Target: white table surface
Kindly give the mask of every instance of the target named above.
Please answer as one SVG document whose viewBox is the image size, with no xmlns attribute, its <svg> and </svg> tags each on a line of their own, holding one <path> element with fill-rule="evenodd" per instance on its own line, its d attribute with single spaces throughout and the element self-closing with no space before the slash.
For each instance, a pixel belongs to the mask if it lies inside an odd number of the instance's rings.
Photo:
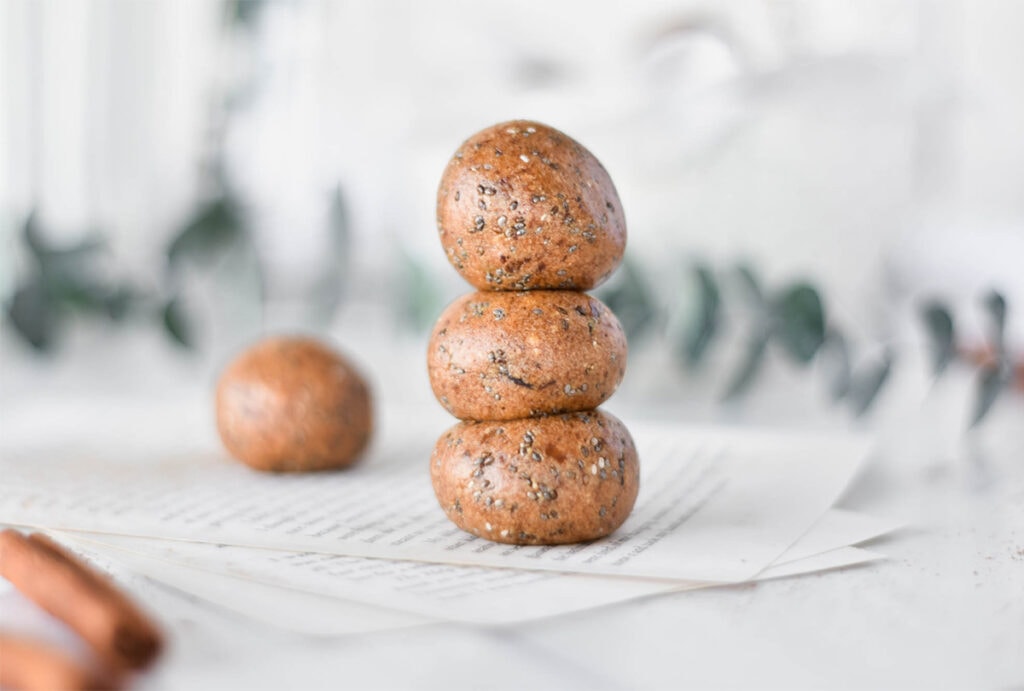
<svg viewBox="0 0 1024 691">
<path fill-rule="evenodd" d="M 920 387 L 903 381 L 887 397 L 866 429 L 877 431 L 880 449 L 840 503 L 844 507 L 906 520 L 911 527 L 869 545 L 889 557 L 886 561 L 831 572 L 755 584 L 659 596 L 565 616 L 499 628 L 440 623 L 404 630 L 330 638 L 305 637 L 276 630 L 144 578 L 121 572 L 114 575 L 157 612 L 170 634 L 171 648 L 156 668 L 136 681 L 141 689 L 310 688 L 411 688 L 434 689 L 526 688 L 585 689 L 714 687 L 831 687 L 1006 688 L 1024 686 L 1024 400 L 1019 393 L 1002 401 L 977 434 L 949 433 L 945 415 L 915 401 Z M 806 391 L 784 372 L 770 377 L 741 414 L 683 400 L 669 407 L 662 392 L 624 387 L 622 402 L 609 407 L 686 421 L 714 419 L 798 426 L 834 424 L 835 417 L 814 415 Z M 35 404 L 41 426 L 51 405 L 104 373 L 99 365 L 89 374 L 44 374 L 33 365 L 4 373 L 2 411 Z M 0 627 L 31 631 L 74 648 L 76 641 L 10 589 L 0 591 Z M 392 384 L 379 380 L 376 387 L 386 396 Z M 116 395 L 133 395 L 130 385 Z"/>
</svg>

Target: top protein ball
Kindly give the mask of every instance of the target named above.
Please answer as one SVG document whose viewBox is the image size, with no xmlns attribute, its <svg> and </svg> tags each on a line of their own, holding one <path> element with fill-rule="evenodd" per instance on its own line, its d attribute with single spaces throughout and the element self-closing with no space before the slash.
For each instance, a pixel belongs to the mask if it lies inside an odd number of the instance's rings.
<svg viewBox="0 0 1024 691">
<path fill-rule="evenodd" d="M 449 261 L 469 283 L 480 290 L 518 290 L 545 289 L 590 290 L 605 281 L 620 264 L 626 244 L 626 226 L 618 195 L 606 170 L 592 153 L 566 134 L 537 122 L 518 120 L 495 125 L 470 137 L 454 154 L 442 177 L 438 192 L 437 213 L 439 236 Z"/>
</svg>

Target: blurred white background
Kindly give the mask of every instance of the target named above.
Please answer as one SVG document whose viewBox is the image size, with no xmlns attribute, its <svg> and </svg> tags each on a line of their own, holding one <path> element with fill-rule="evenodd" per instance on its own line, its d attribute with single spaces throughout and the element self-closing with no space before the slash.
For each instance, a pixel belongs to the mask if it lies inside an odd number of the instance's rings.
<svg viewBox="0 0 1024 691">
<path fill-rule="evenodd" d="M 617 183 L 629 223 L 629 255 L 666 302 L 675 298 L 686 263 L 696 257 L 719 267 L 749 260 L 769 285 L 804 277 L 820 285 L 832 315 L 870 339 L 898 339 L 920 296 L 941 296 L 955 305 L 968 342 L 983 331 L 976 304 L 984 289 L 999 288 L 1010 302 L 1011 342 L 1023 342 L 1013 305 L 1024 305 L 1024 78 L 1024 3 L 844 1 L 704 2 L 519 1 L 515 3 L 320 1 L 218 3 L 207 0 L 5 0 L 0 6 L 0 198 L 2 205 L 0 297 L 9 299 L 29 263 L 19 230 L 27 212 L 36 208 L 42 232 L 58 246 L 100 228 L 113 255 L 110 266 L 144 285 L 158 282 L 168 244 L 210 192 L 210 168 L 219 168 L 243 201 L 265 277 L 269 316 L 246 321 L 233 305 L 210 306 L 232 290 L 222 277 L 186 283 L 185 297 L 205 325 L 216 359 L 265 327 L 329 328 L 277 305 L 306 304 L 322 283 L 344 273 L 346 307 L 334 316 L 334 327 L 375 329 L 372 306 L 392 308 L 411 259 L 444 299 L 466 290 L 438 248 L 433 213 L 435 187 L 448 156 L 465 137 L 486 125 L 512 118 L 534 118 L 569 132 L 599 156 Z M 341 263 L 328 230 L 332 192 L 340 187 L 349 214 Z M 29 359 L 28 350 L 4 328 L 4 363 Z"/>
<path fill-rule="evenodd" d="M 793 679 L 897 686 L 941 678 L 944 685 L 1020 687 L 1024 396 L 1024 0 L 476 0 L 0 0 L 0 436 L 3 449 L 94 459 L 101 449 L 156 460 L 186 449 L 217 448 L 211 385 L 231 355 L 263 333 L 297 329 L 329 338 L 363 368 L 375 395 L 377 444 L 412 417 L 441 429 L 452 422 L 432 396 L 424 361 L 429 328 L 447 300 L 469 289 L 445 260 L 435 229 L 435 188 L 449 157 L 467 136 L 498 121 L 528 117 L 564 130 L 598 155 L 618 187 L 629 230 L 627 265 L 607 285 L 623 323 L 649 325 L 630 339 L 628 372 L 606 409 L 623 419 L 867 432 L 877 451 L 843 501 L 848 508 L 907 518 L 912 528 L 883 546 L 892 561 L 875 569 L 657 600 L 517 631 L 434 629 L 332 650 L 302 638 L 301 662 L 356 660 L 380 687 L 378 660 L 427 660 L 450 687 L 441 649 L 472 651 L 461 678 L 493 680 L 496 659 L 528 679 L 548 667 L 584 686 L 683 686 L 666 678 L 793 687 Z M 269 650 L 262 667 L 290 671 L 279 649 L 254 646 L 264 632 L 234 617 L 216 636 L 194 622 L 188 605 L 180 639 L 204 664 L 179 679 L 227 678 Z M 744 299 L 734 268 L 748 262 L 771 299 L 804 280 L 819 290 L 828 319 L 797 313 L 796 326 L 817 332 L 819 348 L 802 364 L 789 357 L 772 321 Z M 931 299 L 947 303 L 956 322 L 948 367 L 938 375 L 921 309 Z M 995 288 L 1008 302 L 1007 366 L 978 365 L 995 339 L 981 299 Z M 624 644 L 606 681 L 592 658 L 621 629 Z M 750 362 L 757 355 L 743 397 L 723 396 Z M 720 305 L 696 278 L 695 265 L 719 282 Z M 999 394 L 982 426 L 971 426 L 981 400 Z M 709 343 L 700 367 L 687 362 L 687 348 Z M 835 614 L 822 632 L 821 608 Z"/>
</svg>

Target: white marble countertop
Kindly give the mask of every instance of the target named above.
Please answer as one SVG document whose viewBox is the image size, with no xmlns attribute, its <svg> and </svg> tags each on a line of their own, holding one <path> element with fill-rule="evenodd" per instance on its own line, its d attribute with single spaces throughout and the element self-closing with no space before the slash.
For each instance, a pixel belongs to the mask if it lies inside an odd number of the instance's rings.
<svg viewBox="0 0 1024 691">
<path fill-rule="evenodd" d="M 841 506 L 905 520 L 910 527 L 870 545 L 890 558 L 877 563 L 807 576 L 653 597 L 556 618 L 500 627 L 442 624 L 333 638 L 315 638 L 285 633 L 130 573 L 115 574 L 159 615 L 171 634 L 171 649 L 154 670 L 136 681 L 142 689 L 307 688 L 420 688 L 424 689 L 541 688 L 822 687 L 1008 688 L 1024 685 L 1024 424 L 1024 398 L 1019 393 L 1002 400 L 982 429 L 970 435 L 945 435 L 940 414 L 898 403 L 915 395 L 892 393 L 877 412 L 878 452 L 842 500 Z M 827 425 L 827 418 L 811 422 L 800 392 L 770 379 L 740 421 Z M 34 631 L 73 647 L 75 642 L 9 588 L 0 592 L 0 617 L 4 627 Z M 2 408 L 34 403 L 42 412 L 65 393 L 58 385 L 36 386 L 38 372 L 5 374 Z M 683 420 L 705 417 L 700 407 L 671 410 L 659 402 L 658 415 Z M 645 411 L 643 396 L 626 391 L 624 404 Z M 7 430 L 3 434 L 27 434 L 26 430 Z M 389 383 L 377 382 L 387 396 Z M 790 402 L 780 414 L 779 400 Z"/>
</svg>

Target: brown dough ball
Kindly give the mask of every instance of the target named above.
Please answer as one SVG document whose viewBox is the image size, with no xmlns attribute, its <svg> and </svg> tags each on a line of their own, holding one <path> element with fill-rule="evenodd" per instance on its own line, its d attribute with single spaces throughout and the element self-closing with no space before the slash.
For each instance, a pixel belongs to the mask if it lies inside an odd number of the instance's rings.
<svg viewBox="0 0 1024 691">
<path fill-rule="evenodd" d="M 599 300 L 586 294 L 572 291 L 528 291 L 520 292 L 479 292 L 463 295 L 446 308 L 435 325 L 428 347 L 428 370 L 434 395 L 448 411 L 460 419 L 483 420 L 507 420 L 545 414 L 594 409 L 612 395 L 622 380 L 627 362 L 627 340 L 617 317 Z"/>
<path fill-rule="evenodd" d="M 444 433 L 436 444 L 431 460 L 431 475 L 436 497 L 450 519 L 466 532 L 498 542 L 531 545 L 571 543 L 595 539 L 610 534 L 622 524 L 632 510 L 639 488 L 639 469 L 637 453 L 631 435 L 616 417 L 599 410 L 555 416 L 499 422 L 461 422 Z"/>
<path fill-rule="evenodd" d="M 225 446 L 231 455 L 256 469 L 270 471 L 309 471 L 341 468 L 351 465 L 365 448 L 372 433 L 372 406 L 370 392 L 362 376 L 343 356 L 316 340 L 298 337 L 277 337 L 263 340 L 242 353 L 222 373 L 216 389 L 216 413 L 218 430 Z"/>
<path fill-rule="evenodd" d="M 441 242 L 450 262 L 470 284 L 480 290 L 567 289 L 588 290 L 602 283 L 621 262 L 626 242 L 626 225 L 618 195 L 607 172 L 593 154 L 563 132 L 539 123 L 521 120 L 498 124 L 475 134 L 462 144 L 444 171 L 437 196 L 437 220 Z"/>
</svg>

